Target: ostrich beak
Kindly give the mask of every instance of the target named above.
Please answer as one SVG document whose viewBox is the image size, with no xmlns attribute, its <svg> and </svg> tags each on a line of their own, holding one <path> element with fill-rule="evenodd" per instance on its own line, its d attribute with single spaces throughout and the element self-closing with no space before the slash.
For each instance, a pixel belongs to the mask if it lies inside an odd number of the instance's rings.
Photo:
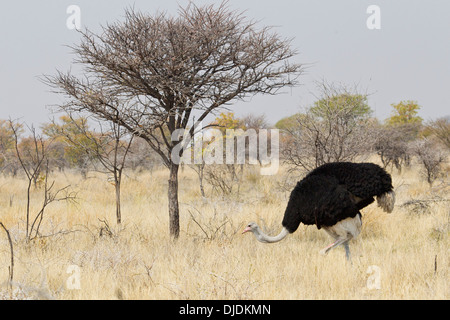
<svg viewBox="0 0 450 320">
<path fill-rule="evenodd" d="M 247 232 L 251 231 L 251 227 L 247 227 L 243 230 L 242 234 L 246 233 Z"/>
</svg>

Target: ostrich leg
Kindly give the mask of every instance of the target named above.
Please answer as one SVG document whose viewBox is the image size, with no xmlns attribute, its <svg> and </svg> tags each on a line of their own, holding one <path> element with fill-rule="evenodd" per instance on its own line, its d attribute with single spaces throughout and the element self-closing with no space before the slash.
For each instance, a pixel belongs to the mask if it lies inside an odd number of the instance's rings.
<svg viewBox="0 0 450 320">
<path fill-rule="evenodd" d="M 339 222 L 333 226 L 329 227 L 325 227 L 324 229 L 331 237 L 335 239 L 335 242 L 334 242 L 319 252 L 324 255 L 329 252 L 328 251 L 341 244 L 343 244 L 345 249 L 346 255 L 347 260 L 350 260 L 350 252 L 348 243 L 352 238 L 356 238 L 359 233 L 362 224 L 361 220 L 360 215 L 357 215 L 353 218 L 348 218 Z"/>
<path fill-rule="evenodd" d="M 325 248 L 320 251 L 320 254 L 324 255 L 328 253 L 328 251 L 329 251 L 335 247 L 340 245 L 341 244 L 346 242 L 350 239 L 344 238 L 340 238 L 336 240 L 336 241 L 329 245 Z"/>
<path fill-rule="evenodd" d="M 339 238 L 334 242 L 325 248 L 320 251 L 320 254 L 324 255 L 328 253 L 328 251 L 329 251 L 339 245 L 343 244 L 345 249 L 346 255 L 347 260 L 350 260 L 350 253 L 349 246 L 348 242 L 350 241 L 352 237 L 351 236 L 347 238 Z"/>
<path fill-rule="evenodd" d="M 351 257 L 349 247 L 349 241 L 347 241 L 343 243 L 345 249 L 346 255 L 347 260 L 351 261 Z"/>
</svg>

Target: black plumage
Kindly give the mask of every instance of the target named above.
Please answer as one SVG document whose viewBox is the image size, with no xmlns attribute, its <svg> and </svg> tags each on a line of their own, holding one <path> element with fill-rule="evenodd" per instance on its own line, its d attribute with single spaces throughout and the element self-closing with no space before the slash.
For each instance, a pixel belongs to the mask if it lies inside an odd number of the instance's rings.
<svg viewBox="0 0 450 320">
<path fill-rule="evenodd" d="M 300 223 L 317 226 L 317 228 L 333 226 L 340 221 L 350 217 L 354 217 L 359 214 L 359 210 L 372 203 L 375 196 L 380 196 L 393 190 L 392 181 L 390 175 L 378 165 L 371 163 L 336 162 L 323 165 L 310 172 L 306 177 L 299 181 L 291 193 L 282 224 L 290 233 L 296 231 Z"/>
</svg>

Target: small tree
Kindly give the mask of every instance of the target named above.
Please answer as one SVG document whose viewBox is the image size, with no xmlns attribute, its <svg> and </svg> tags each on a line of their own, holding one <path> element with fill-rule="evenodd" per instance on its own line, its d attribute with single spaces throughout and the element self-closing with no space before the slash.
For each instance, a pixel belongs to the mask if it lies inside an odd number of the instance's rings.
<svg viewBox="0 0 450 320">
<path fill-rule="evenodd" d="M 203 156 L 207 146 L 207 143 L 204 143 L 202 138 L 202 133 L 194 133 L 194 136 L 192 140 L 191 149 L 192 149 L 191 154 L 191 164 L 189 164 L 189 167 L 196 172 L 198 177 L 201 196 L 206 199 L 206 196 L 204 186 L 204 175 L 206 163 L 205 162 Z M 201 144 L 201 148 L 195 148 L 195 144 Z M 197 156 L 199 159 L 201 156 L 201 161 L 196 160 Z M 197 152 L 200 155 L 196 155 Z"/>
<path fill-rule="evenodd" d="M 154 151 L 144 139 L 135 136 L 132 143 L 130 147 L 129 155 L 127 157 L 126 166 L 132 170 L 140 173 L 144 170 L 151 170 L 157 166 L 163 166 L 161 159 Z"/>
<path fill-rule="evenodd" d="M 289 61 L 297 52 L 291 49 L 291 40 L 284 39 L 267 27 L 258 28 L 255 22 L 247 20 L 241 13 L 230 10 L 224 2 L 218 6 L 211 5 L 199 7 L 190 2 L 186 8 L 180 8 L 178 17 L 170 17 L 163 13 L 149 15 L 127 9 L 124 22 L 109 23 L 98 35 L 87 30 L 81 33 L 82 43 L 72 48 L 77 56 L 76 61 L 84 66 L 84 77 L 79 78 L 69 73 L 59 73 L 55 76 L 46 77 L 46 82 L 68 98 L 59 108 L 71 112 L 86 112 L 100 119 L 120 124 L 131 133 L 145 139 L 160 156 L 169 170 L 168 196 L 169 210 L 169 232 L 176 239 L 179 235 L 178 176 L 179 164 L 174 158 L 172 152 L 179 143 L 173 136 L 186 129 L 192 116 L 197 113 L 197 121 L 202 121 L 211 113 L 224 106 L 257 94 L 276 94 L 282 87 L 295 85 L 303 67 Z M 190 129 L 191 138 L 195 126 Z"/>
<path fill-rule="evenodd" d="M 18 168 L 18 164 L 17 160 L 15 156 L 14 145 L 15 138 L 14 136 L 14 132 L 11 128 L 10 121 L 0 120 L 0 172 L 10 172 L 15 176 Z M 16 124 L 15 128 L 18 134 L 24 130 L 20 124 Z"/>
<path fill-rule="evenodd" d="M 426 179 L 430 186 L 432 186 L 433 182 L 438 178 L 441 172 L 441 164 L 445 159 L 445 155 L 442 151 L 432 140 L 425 138 L 415 142 L 413 146 L 414 151 L 419 161 L 423 166 L 423 173 Z"/>
<path fill-rule="evenodd" d="M 48 154 L 49 146 L 52 141 L 47 141 L 41 136 L 37 134 L 34 127 L 30 127 L 31 136 L 25 139 L 28 148 L 20 148 L 20 136 L 22 125 L 9 120 L 9 125 L 14 137 L 14 147 L 18 161 L 27 179 L 27 183 L 26 220 L 26 241 L 28 242 L 40 236 L 39 232 L 46 208 L 53 202 L 62 201 L 66 201 L 75 199 L 75 194 L 68 192 L 69 186 L 54 190 L 55 181 L 50 183 L 48 178 L 50 172 Z M 38 178 L 42 181 L 43 197 L 41 208 L 37 214 L 33 215 L 30 208 L 31 204 L 31 197 L 33 182 L 36 188 Z"/>
<path fill-rule="evenodd" d="M 303 168 L 309 171 L 325 163 L 343 161 L 352 161 L 358 156 L 368 151 L 371 144 L 367 129 L 370 122 L 369 116 L 371 111 L 367 103 L 367 95 L 359 93 L 355 90 L 350 90 L 346 86 L 323 83 L 318 85 L 322 95 L 305 113 L 296 115 L 296 123 L 290 119 L 284 123 L 285 131 L 289 138 L 284 139 L 283 154 L 286 162 L 294 168 Z"/>
<path fill-rule="evenodd" d="M 409 101 L 402 101 L 396 104 L 392 104 L 393 110 L 391 117 L 386 119 L 386 126 L 380 127 L 376 133 L 374 147 L 382 162 L 385 168 L 389 165 L 393 165 L 400 171 L 404 164 L 409 165 L 411 156 L 410 143 L 416 139 L 421 129 L 422 123 L 422 118 L 417 115 L 420 107 L 415 101 L 407 100 Z"/>
<path fill-rule="evenodd" d="M 99 163 L 100 167 L 96 171 L 105 172 L 111 175 L 111 180 L 115 188 L 116 214 L 116 220 L 119 225 L 121 222 L 121 187 L 122 175 L 134 136 L 132 135 L 119 124 L 112 122 L 107 123 L 108 128 L 105 130 L 100 122 L 97 123 L 99 129 L 98 133 L 89 129 L 86 118 L 74 118 L 71 113 L 65 117 L 61 117 L 64 123 L 61 125 L 54 123 L 46 128 L 48 133 L 50 131 L 53 136 L 61 137 L 70 145 L 71 149 L 80 151 L 85 155 L 83 158 L 90 159 L 95 164 Z"/>
<path fill-rule="evenodd" d="M 63 158 L 68 164 L 70 166 L 79 170 L 83 178 L 86 178 L 89 167 L 91 161 L 92 153 L 86 151 L 94 149 L 94 144 L 85 133 L 89 130 L 86 116 L 75 119 L 69 115 L 64 115 L 59 118 L 60 124 L 53 120 L 51 123 L 42 126 L 42 132 L 60 146 L 64 150 L 56 149 L 49 150 L 53 153 L 51 154 L 61 156 L 57 153 L 63 153 Z"/>
<path fill-rule="evenodd" d="M 272 152 L 271 148 L 272 144 L 272 138 L 271 134 L 267 134 L 267 138 L 266 142 L 259 139 L 263 139 L 260 135 L 261 130 L 265 130 L 270 129 L 270 126 L 265 116 L 266 115 L 260 115 L 248 114 L 239 119 L 244 130 L 251 131 L 253 130 L 258 136 L 258 150 L 257 159 L 260 165 L 263 166 L 263 161 L 262 157 L 261 152 L 263 152 L 267 155 L 268 153 Z M 245 147 L 246 153 L 249 153 L 250 149 L 248 145 L 250 138 L 245 140 Z M 250 157 L 250 155 L 247 156 Z"/>
<path fill-rule="evenodd" d="M 366 119 L 372 112 L 367 103 L 367 94 L 358 93 L 356 89 L 352 89 L 342 84 L 337 85 L 328 83 L 324 81 L 317 84 L 318 90 L 320 91 L 321 95 L 309 110 L 310 113 L 314 116 L 322 119 L 326 119 L 332 117 L 336 114 L 339 115 L 339 120 L 342 122 L 349 122 L 353 123 L 362 119 Z"/>
<path fill-rule="evenodd" d="M 233 138 L 227 136 L 227 129 L 237 129 L 244 128 L 241 120 L 235 117 L 234 113 L 230 112 L 226 113 L 222 113 L 210 124 L 205 128 L 214 127 L 213 132 L 209 131 L 204 128 L 200 128 L 194 132 L 194 137 L 191 142 L 190 155 L 190 162 L 189 166 L 198 174 L 201 196 L 205 197 L 204 185 L 203 181 L 206 180 L 213 188 L 213 190 L 221 192 L 223 194 L 230 194 L 235 184 L 240 181 L 237 171 L 237 164 L 234 162 L 230 164 L 226 163 L 226 154 L 225 154 L 227 138 L 229 139 Z M 214 155 L 214 162 L 219 159 L 220 163 L 206 163 L 205 158 Z M 240 173 L 242 173 L 242 165 L 238 165 L 241 168 Z"/>
<path fill-rule="evenodd" d="M 275 128 L 276 128 L 280 130 L 285 133 L 295 129 L 298 125 L 298 120 L 297 120 L 302 114 L 303 113 L 298 113 L 281 119 L 275 124 Z"/>
<path fill-rule="evenodd" d="M 390 125 L 385 125 L 377 127 L 373 132 L 373 136 L 375 140 L 374 149 L 379 156 L 383 164 L 384 168 L 386 168 L 391 165 L 396 167 L 400 171 L 403 165 L 409 165 L 413 154 L 411 150 L 410 145 L 416 138 L 419 128 L 419 124 L 413 123 L 407 123 L 405 124 L 392 126 Z"/>
<path fill-rule="evenodd" d="M 0 226 L 5 232 L 6 233 L 9 244 L 10 250 L 10 256 L 11 256 L 10 260 L 9 273 L 8 282 L 7 282 L 10 288 L 11 291 L 12 289 L 12 284 L 14 277 L 14 255 L 13 244 L 9 230 L 6 228 L 4 224 L 0 221 Z"/>
<path fill-rule="evenodd" d="M 387 124 L 390 125 L 419 124 L 421 124 L 423 120 L 419 115 L 418 117 L 418 112 L 421 107 L 416 101 L 408 100 L 406 101 L 402 101 L 396 104 L 391 105 L 394 109 L 390 118 L 387 119 Z"/>
<path fill-rule="evenodd" d="M 215 157 L 221 161 L 219 164 L 210 164 L 205 167 L 205 177 L 208 183 L 212 186 L 215 191 L 220 193 L 223 195 L 230 195 L 236 189 L 238 195 L 244 170 L 244 164 L 237 161 L 237 153 L 245 150 L 237 150 L 238 152 L 234 152 L 235 142 L 239 134 L 245 128 L 241 119 L 238 119 L 233 112 L 221 113 L 215 120 L 212 125 L 219 131 L 220 135 L 214 136 L 212 141 L 206 143 L 204 150 L 205 154 L 210 154 L 213 152 L 223 152 Z M 233 142 L 233 159 L 226 159 L 226 155 L 227 143 L 230 143 Z M 246 144 L 244 144 L 243 148 L 246 148 Z"/>
<path fill-rule="evenodd" d="M 425 133 L 428 133 L 436 137 L 443 145 L 449 149 L 450 149 L 450 116 L 446 116 L 429 122 L 424 129 Z"/>
</svg>

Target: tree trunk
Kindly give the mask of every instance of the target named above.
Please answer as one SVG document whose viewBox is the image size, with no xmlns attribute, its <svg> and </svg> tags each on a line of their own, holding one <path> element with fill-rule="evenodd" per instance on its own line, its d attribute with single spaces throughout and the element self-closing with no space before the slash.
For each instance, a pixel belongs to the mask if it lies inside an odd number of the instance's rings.
<svg viewBox="0 0 450 320">
<path fill-rule="evenodd" d="M 170 167 L 170 176 L 168 182 L 168 189 L 169 211 L 169 227 L 170 235 L 175 239 L 179 238 L 179 233 L 180 229 L 179 224 L 179 214 L 178 191 L 178 173 L 179 165 L 171 163 L 169 169 Z"/>
<path fill-rule="evenodd" d="M 120 189 L 120 180 L 119 178 L 116 182 L 115 186 L 116 202 L 116 212 L 117 224 L 121 224 L 121 204 L 120 200 L 121 196 L 120 195 L 121 190 Z"/>
<path fill-rule="evenodd" d="M 197 165 L 198 167 L 197 175 L 198 174 L 200 188 L 202 198 L 206 198 L 203 184 L 204 170 L 204 168 L 205 164 L 203 163 L 199 165 Z"/>
<path fill-rule="evenodd" d="M 27 198 L 26 217 L 26 238 L 27 244 L 29 241 L 31 236 L 29 231 L 30 217 L 30 199 L 31 185 L 32 181 L 30 178 L 28 182 L 27 193 Z"/>
</svg>

